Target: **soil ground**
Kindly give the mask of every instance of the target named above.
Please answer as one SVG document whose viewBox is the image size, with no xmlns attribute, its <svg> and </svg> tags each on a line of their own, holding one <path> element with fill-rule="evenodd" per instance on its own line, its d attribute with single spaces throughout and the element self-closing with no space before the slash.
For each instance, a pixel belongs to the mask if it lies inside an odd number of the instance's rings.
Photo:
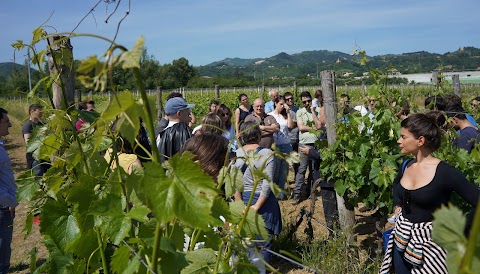
<svg viewBox="0 0 480 274">
<path fill-rule="evenodd" d="M 12 246 L 11 267 L 10 272 L 15 273 L 29 273 L 30 253 L 35 247 L 38 253 L 37 258 L 37 264 L 41 264 L 48 255 L 47 248 L 43 245 L 41 235 L 39 231 L 39 226 L 34 224 L 32 228 L 32 232 L 27 238 L 23 231 L 27 214 L 29 212 L 29 208 L 28 202 L 21 202 L 19 206 L 16 209 L 16 215 L 14 221 L 14 228 Z M 22 135 L 21 134 L 21 125 L 22 121 L 18 120 L 13 115 L 9 115 L 12 126 L 10 129 L 10 133 L 6 138 L 5 145 L 12 162 L 12 167 L 16 176 L 26 169 L 26 150 Z"/>
<path fill-rule="evenodd" d="M 10 273 L 29 273 L 30 254 L 33 249 L 37 249 L 37 265 L 40 265 L 48 257 L 48 252 L 42 242 L 42 238 L 37 224 L 34 224 L 30 235 L 26 237 L 24 231 L 26 216 L 29 210 L 27 202 L 21 202 L 16 211 L 16 216 L 14 224 L 14 232 L 12 246 L 11 268 Z M 284 227 L 296 223 L 301 213 L 302 208 L 309 211 L 314 211 L 313 216 L 315 220 L 312 221 L 314 239 L 323 239 L 327 237 L 328 231 L 324 226 L 324 220 L 322 204 L 318 188 L 315 201 L 315 205 L 312 209 L 310 199 L 305 200 L 295 206 L 291 205 L 291 200 L 282 201 L 280 202 L 284 223 Z M 12 123 L 12 128 L 10 128 L 10 135 L 7 136 L 5 144 L 12 162 L 13 169 L 16 175 L 26 169 L 25 151 L 25 147 L 21 133 L 21 121 L 12 116 L 9 116 Z M 372 250 L 377 247 L 378 239 L 375 232 L 375 220 L 372 216 L 372 211 L 361 212 L 356 208 L 357 230 L 356 228 L 357 240 L 363 250 Z M 296 266 L 281 259 L 277 258 L 273 258 L 273 265 L 278 268 L 283 273 L 297 274 L 310 272 L 300 269 Z M 296 230 L 295 237 L 300 241 L 307 241 L 307 234 L 304 232 L 307 225 L 306 217 Z M 293 172 L 291 172 L 288 178 L 291 185 L 293 182 Z M 375 256 L 369 253 L 368 256 Z"/>
</svg>

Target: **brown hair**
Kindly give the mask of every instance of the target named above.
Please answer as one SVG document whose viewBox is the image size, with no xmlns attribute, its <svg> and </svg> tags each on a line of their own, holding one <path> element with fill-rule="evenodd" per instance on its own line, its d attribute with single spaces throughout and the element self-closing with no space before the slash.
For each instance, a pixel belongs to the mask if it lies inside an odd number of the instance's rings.
<svg viewBox="0 0 480 274">
<path fill-rule="evenodd" d="M 222 135 L 224 126 L 223 122 L 219 116 L 217 114 L 213 113 L 208 113 L 208 114 L 204 116 L 201 122 L 202 127 L 200 129 L 202 134 L 207 133 L 211 134 Z"/>
<path fill-rule="evenodd" d="M 422 136 L 425 138 L 425 146 L 431 150 L 432 152 L 438 149 L 441 145 L 443 134 L 442 130 L 439 125 L 440 119 L 439 112 L 434 112 L 433 111 L 426 113 L 420 113 L 414 114 L 408 117 L 401 122 L 401 127 L 409 130 L 413 135 L 417 139 Z"/>
<path fill-rule="evenodd" d="M 274 104 L 274 109 L 276 108 L 276 104 L 280 102 L 282 99 L 285 103 L 285 97 L 280 95 L 276 99 L 275 97 Z M 285 108 L 278 114 L 281 114 L 286 120 L 288 116 L 287 117 L 287 112 Z"/>
<path fill-rule="evenodd" d="M 34 111 L 38 110 L 42 110 L 43 108 L 44 107 L 39 104 L 31 104 L 29 107 L 29 115 Z"/>
<path fill-rule="evenodd" d="M 241 124 L 240 129 L 240 140 L 242 144 L 242 145 L 251 144 L 258 144 L 261 140 L 261 131 L 259 126 L 257 122 L 252 121 L 248 121 Z"/>
<path fill-rule="evenodd" d="M 315 91 L 314 97 L 317 98 L 318 102 L 318 106 L 321 107 L 319 106 L 323 106 L 323 97 L 322 90 L 319 89 Z"/>
<path fill-rule="evenodd" d="M 227 156 L 229 143 L 227 139 L 221 136 L 207 133 L 193 136 L 187 140 L 182 149 L 182 153 L 185 151 L 189 151 L 194 154 L 193 160 L 198 161 L 202 169 L 209 175 L 217 182 L 217 178 L 220 170 L 225 164 L 225 160 Z"/>
<path fill-rule="evenodd" d="M 232 113 L 230 109 L 224 104 L 222 104 L 218 107 L 217 114 L 218 116 L 223 115 L 228 112 L 229 117 L 227 121 L 225 123 L 225 128 L 229 130 L 230 129 L 232 125 L 231 121 Z"/>
</svg>

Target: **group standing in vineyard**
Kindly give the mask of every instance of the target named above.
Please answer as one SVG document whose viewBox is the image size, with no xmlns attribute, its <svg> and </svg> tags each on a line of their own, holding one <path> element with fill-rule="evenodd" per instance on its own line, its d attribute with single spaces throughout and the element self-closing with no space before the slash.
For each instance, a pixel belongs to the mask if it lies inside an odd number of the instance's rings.
<svg viewBox="0 0 480 274">
<path fill-rule="evenodd" d="M 394 201 L 397 206 L 395 210 L 397 223 L 395 231 L 392 235 L 382 271 L 392 266 L 396 269 L 397 273 L 421 273 L 427 269 L 433 269 L 437 271 L 446 271 L 445 260 L 445 251 L 431 240 L 431 229 L 432 213 L 442 205 L 448 203 L 451 191 L 459 192 L 474 207 L 478 199 L 478 187 L 470 183 L 456 170 L 430 155 L 441 143 L 441 131 L 453 126 L 461 132 L 452 145 L 470 151 L 480 139 L 479 131 L 472 123 L 468 122 L 460 101 L 454 94 L 445 97 L 434 97 L 435 103 L 445 102 L 445 107 L 441 107 L 444 112 L 434 112 L 430 114 L 414 114 L 410 116 L 410 108 L 408 102 L 403 104 L 395 116 L 402 121 L 402 133 L 398 143 L 403 154 L 412 154 L 417 159 L 408 163 L 405 172 L 401 171 L 394 183 Z M 311 95 L 304 91 L 300 96 L 303 106 L 295 114 L 292 102 L 292 95 L 288 93 L 283 96 L 274 91 L 269 93 L 273 104 L 273 111 L 265 113 L 263 99 L 255 99 L 250 114 L 246 115 L 245 121 L 239 121 L 239 115 L 235 123 L 240 133 L 240 143 L 236 163 L 245 175 L 246 163 L 240 159 L 247 155 L 246 151 L 254 151 L 266 157 L 265 153 L 270 154 L 272 143 L 282 153 L 290 153 L 295 142 L 299 142 L 298 149 L 301 156 L 300 166 L 295 175 L 295 188 L 293 192 L 293 205 L 300 201 L 301 190 L 305 182 L 305 173 L 310 166 L 312 180 L 323 180 L 321 185 L 325 217 L 330 228 L 335 221 L 336 205 L 334 182 L 325 182 L 320 174 L 318 166 L 321 156 L 316 145 L 319 138 L 325 138 L 325 120 L 322 97 L 317 94 L 315 107 Z M 244 180 L 247 188 L 243 193 L 238 192 L 238 199 L 246 203 L 253 190 L 255 194 L 251 208 L 261 213 L 264 217 L 271 236 L 278 234 L 281 225 L 272 223 L 272 217 L 277 220 L 278 204 L 272 195 L 268 183 L 264 182 L 255 190 L 252 189 L 253 179 L 247 176 Z M 284 190 L 288 165 L 280 158 L 272 157 L 274 161 L 267 161 L 266 170 L 268 178 Z M 374 117 L 375 98 L 369 96 L 367 105 L 357 108 L 362 116 Z M 443 196 L 431 204 L 424 204 L 418 193 L 428 188 L 432 188 L 429 193 L 436 193 L 432 201 Z M 349 105 L 348 95 L 342 94 L 342 122 L 346 116 L 355 112 Z M 253 125 L 257 126 L 258 135 L 255 141 L 249 139 Z M 241 95 L 242 104 L 237 111 L 242 111 L 241 107 L 249 106 L 246 95 Z M 419 243 L 424 246 L 422 255 L 418 255 L 418 251 L 413 247 Z M 298 127 L 300 138 L 290 138 L 292 131 Z M 426 166 L 424 171 L 413 172 L 417 165 L 421 168 L 423 162 Z M 410 179 L 403 184 L 400 180 L 403 174 Z M 441 178 L 450 178 L 445 186 L 445 181 L 434 183 Z M 423 238 L 418 236 L 418 228 L 422 229 Z M 265 258 L 268 263 L 269 255 L 265 253 Z M 307 186 L 312 186 L 312 181 L 308 181 Z M 262 207 L 269 200 L 268 206 Z M 278 199 L 285 198 L 281 194 Z M 443 172 L 441 176 L 436 172 Z M 268 248 L 268 242 L 264 248 Z"/>
<path fill-rule="evenodd" d="M 236 168 L 242 172 L 243 189 L 237 189 L 234 196 L 226 197 L 225 186 L 221 186 L 224 199 L 241 201 L 247 206 L 252 195 L 250 208 L 262 215 L 269 235 L 258 247 L 265 251 L 270 248 L 270 241 L 282 230 L 281 215 L 278 201 L 290 198 L 293 205 L 300 204 L 305 194 L 309 196 L 312 187 L 320 186 L 325 217 L 331 236 L 338 218 L 335 183 L 326 179 L 320 170 L 321 155 L 318 143 L 326 137 L 326 122 L 322 92 L 317 90 L 313 99 L 309 91 L 303 91 L 296 99 L 290 91 L 281 96 L 276 89 L 269 92 L 271 100 L 265 104 L 262 98 L 255 98 L 251 106 L 247 94 L 238 95 L 239 106 L 234 112 L 219 100 L 211 100 L 209 107 L 210 112 L 204 116 L 200 124 L 192 131 L 195 118 L 191 110 L 196 105 L 187 103 L 180 93 L 171 92 L 165 105 L 165 117 L 160 117 L 155 132 L 156 142 L 162 163 L 175 155 L 189 152 L 194 155 L 193 159 L 217 184 L 220 170 L 224 167 Z M 396 228 L 392 234 L 382 271 L 394 267 L 398 273 L 421 271 L 422 267 L 443 267 L 444 256 L 431 260 L 432 254 L 443 254 L 443 250 L 431 242 L 430 231 L 433 211 L 449 201 L 450 192 L 456 191 L 474 206 L 478 197 L 478 188 L 470 183 L 456 170 L 431 155 L 440 143 L 441 131 L 450 127 L 459 130 L 459 135 L 452 145 L 470 152 L 480 140 L 480 133 L 473 118 L 466 113 L 457 95 L 433 96 L 426 99 L 425 108 L 436 109 L 432 114 L 410 114 L 410 106 L 404 103 L 391 119 L 402 119 L 402 133 L 398 143 L 403 154 L 411 154 L 417 159 L 408 163 L 406 170 L 399 173 L 393 184 L 396 220 Z M 105 153 L 105 159 L 113 170 L 120 165 L 126 173 L 130 174 L 151 156 L 150 143 L 145 128 L 141 127 L 134 144 L 128 142 L 119 128 L 114 124 L 111 131 L 119 135 L 114 147 Z M 354 108 L 350 106 L 350 96 L 342 94 L 339 101 L 340 111 L 338 122 L 349 123 L 349 119 L 365 116 L 371 121 L 375 116 L 376 98 L 369 96 L 365 103 Z M 432 187 L 441 199 L 432 204 L 421 204 L 420 190 Z M 41 105 L 32 105 L 29 111 L 30 117 L 26 124 L 41 124 Z M 300 154 L 300 163 L 290 166 L 284 158 L 278 155 L 289 155 L 293 150 Z M 419 242 L 426 244 L 434 250 L 423 249 L 423 256 L 412 258 L 408 255 L 417 252 L 412 246 Z M 442 172 L 442 177 L 454 178 L 459 184 L 434 183 L 439 177 L 438 172 Z M 292 191 L 288 191 L 287 178 L 289 168 L 294 170 L 294 187 Z M 411 238 L 418 226 L 425 228 L 426 238 Z M 263 169 L 264 175 L 259 182 L 254 182 L 254 169 Z M 273 193 L 271 184 L 278 186 L 281 191 L 276 197 Z M 269 262 L 270 253 L 262 252 L 265 262 Z M 79 132 L 83 131 L 85 121 L 81 120 Z M 295 106 L 294 101 L 302 101 L 303 107 Z M 476 97 L 471 104 L 472 108 L 478 106 Z M 373 126 L 368 126 L 368 134 L 373 133 Z M 424 170 L 420 168 L 423 162 L 429 167 Z M 421 130 L 417 133 L 417 124 L 422 124 Z M 433 131 L 437 134 L 425 136 Z M 253 154 L 254 160 L 247 160 Z M 362 131 L 363 123 L 357 130 Z M 437 119 L 431 118 L 434 112 Z M 114 151 L 118 156 L 112 158 Z M 429 142 L 436 142 L 430 147 Z M 114 164 L 117 157 L 119 164 Z M 464 185 L 469 187 L 457 188 Z"/>
</svg>

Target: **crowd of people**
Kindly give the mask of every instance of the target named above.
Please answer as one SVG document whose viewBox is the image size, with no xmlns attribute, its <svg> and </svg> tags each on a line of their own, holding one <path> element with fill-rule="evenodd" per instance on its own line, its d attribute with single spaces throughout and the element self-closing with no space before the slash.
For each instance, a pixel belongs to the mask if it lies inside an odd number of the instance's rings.
<svg viewBox="0 0 480 274">
<path fill-rule="evenodd" d="M 155 128 L 156 143 L 161 163 L 178 154 L 189 151 L 207 174 L 216 182 L 221 167 L 230 165 L 241 170 L 244 186 L 242 192 L 238 189 L 233 197 L 224 198 L 241 201 L 246 205 L 253 194 L 253 201 L 250 208 L 262 215 L 270 236 L 262 245 L 264 251 L 268 249 L 271 238 L 282 230 L 281 212 L 278 201 L 290 198 L 293 205 L 297 205 L 310 194 L 312 186 L 320 185 L 325 217 L 328 226 L 332 232 L 338 216 L 334 183 L 323 180 L 319 169 L 321 157 L 317 144 L 319 139 L 326 139 L 326 121 L 322 92 L 318 89 L 312 98 L 311 92 L 303 91 L 299 96 L 302 106 L 296 106 L 293 94 L 287 91 L 282 95 L 273 88 L 269 93 L 270 101 L 264 102 L 262 98 L 255 98 L 251 103 L 246 93 L 238 96 L 238 107 L 233 111 L 218 100 L 211 100 L 209 108 L 210 112 L 203 117 L 200 124 L 191 130 L 196 120 L 191 110 L 196 105 L 187 103 L 180 93 L 170 92 L 164 107 L 165 116 L 161 118 Z M 452 145 L 470 153 L 476 144 L 480 142 L 480 133 L 474 118 L 464 110 L 460 97 L 450 94 L 443 97 L 433 95 L 425 100 L 425 108 L 432 111 L 425 113 L 410 114 L 409 102 L 403 102 L 395 116 L 401 120 L 402 131 L 398 142 L 401 153 L 413 155 L 413 159 L 399 173 L 394 182 L 395 213 L 397 222 L 389 243 L 382 269 L 386 274 L 393 267 L 397 273 L 420 273 L 424 270 L 445 270 L 445 251 L 431 240 L 431 223 L 434 211 L 449 201 L 451 192 L 456 192 L 474 207 L 479 197 L 478 187 L 468 182 L 461 173 L 431 154 L 440 146 L 443 130 L 451 127 L 459 131 Z M 9 267 L 10 247 L 14 207 L 18 204 L 15 197 L 15 186 L 9 158 L 0 139 L 0 224 L 0 273 Z M 118 159 L 118 164 L 127 174 L 142 166 L 142 162 L 149 160 L 151 148 L 146 129 L 142 126 L 135 144 L 130 144 L 121 134 L 114 123 L 110 129 L 119 136 L 113 148 L 106 152 L 105 158 L 113 170 L 118 167 L 113 158 Z M 340 121 L 348 122 L 348 115 L 357 112 L 372 119 L 375 112 L 375 97 L 368 97 L 364 105 L 350 107 L 350 96 L 342 94 L 338 102 L 341 112 Z M 29 117 L 22 127 L 22 136 L 27 144 L 34 128 L 42 125 L 42 105 L 32 104 L 29 108 Z M 300 156 L 300 162 L 292 166 L 294 173 L 294 184 L 292 195 L 288 196 L 287 177 L 290 167 L 284 157 L 274 156 L 274 149 L 287 155 L 296 150 Z M 34 158 L 29 151 L 26 156 L 28 168 L 33 170 L 36 176 L 41 176 L 48 168 L 48 163 Z M 6 110 L 0 108 L 0 137 L 6 136 L 11 125 Z M 95 104 L 92 100 L 79 103 L 78 112 L 95 112 Z M 266 178 L 255 186 L 253 170 L 262 168 Z M 88 124 L 82 117 L 75 124 L 77 131 L 82 132 Z M 269 182 L 276 184 L 282 190 L 278 196 L 273 194 Z M 476 97 L 471 102 L 472 109 L 479 109 L 480 98 Z M 423 257 L 419 258 L 417 249 L 418 243 L 423 244 Z M 265 262 L 269 262 L 269 252 L 262 252 Z M 250 161 L 246 155 L 257 155 Z M 112 157 L 116 152 L 118 157 Z"/>
</svg>

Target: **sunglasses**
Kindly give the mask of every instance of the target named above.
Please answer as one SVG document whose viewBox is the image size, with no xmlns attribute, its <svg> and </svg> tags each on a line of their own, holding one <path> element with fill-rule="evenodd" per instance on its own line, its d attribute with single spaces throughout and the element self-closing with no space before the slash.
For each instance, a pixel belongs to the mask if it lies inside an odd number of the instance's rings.
<svg viewBox="0 0 480 274">
<path fill-rule="evenodd" d="M 306 100 L 301 102 L 303 102 L 303 104 L 311 103 L 312 100 Z"/>
<path fill-rule="evenodd" d="M 225 117 L 230 116 L 230 113 L 222 113 L 222 116 Z"/>
<path fill-rule="evenodd" d="M 473 104 L 472 102 L 471 107 L 475 108 L 478 107 L 478 104 Z"/>
<path fill-rule="evenodd" d="M 293 100 L 293 98 L 285 98 L 285 101 L 289 101 Z"/>
</svg>

